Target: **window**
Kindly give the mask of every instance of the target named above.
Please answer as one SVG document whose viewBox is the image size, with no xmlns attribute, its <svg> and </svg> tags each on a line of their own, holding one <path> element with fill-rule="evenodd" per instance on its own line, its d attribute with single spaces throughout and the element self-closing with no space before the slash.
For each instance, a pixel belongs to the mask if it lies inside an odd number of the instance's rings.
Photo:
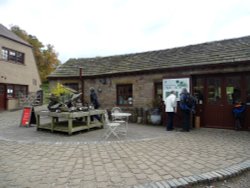
<svg viewBox="0 0 250 188">
<path fill-rule="evenodd" d="M 27 96 L 27 86 L 19 85 L 15 85 L 14 88 L 14 94 L 16 95 L 13 95 L 17 98 L 23 96 Z"/>
<path fill-rule="evenodd" d="M 13 50 L 6 48 L 2 48 L 2 59 L 6 61 L 10 61 L 11 62 L 24 64 L 24 53 L 23 53 Z"/>
<path fill-rule="evenodd" d="M 27 89 L 28 87 L 24 85 L 7 85 L 7 97 L 10 98 L 18 98 L 22 96 L 27 96 Z"/>
<path fill-rule="evenodd" d="M 24 54 L 20 52 L 17 52 L 16 54 L 17 62 L 24 63 Z"/>
<path fill-rule="evenodd" d="M 0 95 L 4 95 L 5 94 L 5 90 L 4 85 L 1 85 L 0 83 Z"/>
<path fill-rule="evenodd" d="M 79 87 L 78 83 L 66 83 L 62 84 L 65 85 L 65 86 L 72 89 L 76 91 L 79 91 Z"/>
<path fill-rule="evenodd" d="M 208 103 L 211 104 L 216 104 L 221 103 L 221 79 L 219 78 L 210 78 L 207 80 L 208 84 L 207 83 L 208 91 Z"/>
<path fill-rule="evenodd" d="M 37 83 L 37 80 L 36 79 L 32 79 L 33 86 L 34 84 L 36 87 Z"/>
<path fill-rule="evenodd" d="M 10 98 L 14 97 L 14 86 L 12 85 L 7 85 L 7 97 Z"/>
<path fill-rule="evenodd" d="M 6 61 L 8 61 L 8 50 L 6 49 L 2 49 L 2 59 Z"/>
<path fill-rule="evenodd" d="M 204 92 L 204 79 L 202 78 L 198 78 L 194 80 L 194 84 L 193 91 L 194 95 L 198 101 L 200 105 L 201 103 L 202 105 L 204 98 L 203 99 Z"/>
<path fill-rule="evenodd" d="M 9 50 L 9 60 L 14 61 L 16 61 L 16 52 L 11 50 Z"/>
<path fill-rule="evenodd" d="M 226 80 L 226 90 L 227 100 L 228 104 L 233 104 L 239 101 L 241 101 L 241 96 L 240 81 L 240 77 L 235 76 L 233 77 L 227 77 Z"/>
<path fill-rule="evenodd" d="M 133 96 L 132 88 L 132 84 L 126 84 L 122 85 L 117 85 L 117 105 L 131 105 L 133 104 L 133 100 L 132 96 Z"/>
<path fill-rule="evenodd" d="M 162 93 L 163 95 L 162 86 L 162 82 L 158 82 L 154 83 L 154 95 L 153 106 L 157 106 L 157 107 L 161 106 L 163 100 Z"/>
<path fill-rule="evenodd" d="M 158 83 L 154 83 L 155 92 L 155 96 L 153 97 L 160 99 L 162 99 L 162 92 L 163 94 L 162 87 L 162 82 L 156 82 Z"/>
</svg>

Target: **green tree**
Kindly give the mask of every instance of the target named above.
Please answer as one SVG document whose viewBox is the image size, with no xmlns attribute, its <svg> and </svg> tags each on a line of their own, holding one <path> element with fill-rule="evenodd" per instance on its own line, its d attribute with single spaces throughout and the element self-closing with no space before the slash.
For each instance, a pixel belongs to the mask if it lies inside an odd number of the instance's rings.
<svg viewBox="0 0 250 188">
<path fill-rule="evenodd" d="M 58 59 L 58 55 L 55 51 L 53 45 L 49 44 L 48 43 L 45 47 L 43 44 L 43 43 L 38 40 L 37 37 L 29 34 L 25 31 L 19 28 L 19 26 L 12 26 L 11 29 L 12 33 L 13 32 L 21 38 L 26 41 L 33 47 L 33 51 L 37 65 L 42 83 L 47 81 L 47 77 L 50 73 L 54 71 L 56 67 L 60 64 L 60 61 Z"/>
<path fill-rule="evenodd" d="M 58 57 L 57 53 L 55 51 L 53 46 L 49 44 L 42 50 L 42 55 L 43 61 L 40 62 L 43 62 L 39 65 L 40 67 L 40 72 L 41 78 L 46 79 L 48 75 L 56 69 L 56 68 L 60 63 L 60 62 L 57 57 Z"/>
</svg>

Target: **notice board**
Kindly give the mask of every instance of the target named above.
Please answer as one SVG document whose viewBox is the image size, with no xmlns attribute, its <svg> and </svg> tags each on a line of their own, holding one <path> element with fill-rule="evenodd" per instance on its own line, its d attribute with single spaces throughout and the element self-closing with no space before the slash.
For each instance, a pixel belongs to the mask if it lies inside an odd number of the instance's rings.
<svg viewBox="0 0 250 188">
<path fill-rule="evenodd" d="M 33 107 L 24 107 L 23 110 L 21 120 L 20 126 L 23 126 L 28 127 L 32 124 L 36 124 L 36 119 L 35 112 Z"/>
<path fill-rule="evenodd" d="M 177 101 L 181 100 L 180 99 L 180 94 L 183 88 L 186 88 L 189 93 L 190 91 L 190 78 L 175 78 L 171 79 L 163 79 L 163 100 L 165 100 L 168 95 L 169 95 L 171 91 L 175 91 L 176 93 Z"/>
</svg>

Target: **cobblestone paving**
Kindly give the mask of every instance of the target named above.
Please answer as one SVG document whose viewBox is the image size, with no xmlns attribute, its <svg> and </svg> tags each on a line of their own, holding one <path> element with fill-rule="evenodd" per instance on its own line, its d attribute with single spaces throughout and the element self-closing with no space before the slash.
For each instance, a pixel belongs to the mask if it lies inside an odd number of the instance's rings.
<svg viewBox="0 0 250 188">
<path fill-rule="evenodd" d="M 118 141 L 113 138 L 105 142 L 99 138 L 104 134 L 105 129 L 94 130 L 87 132 L 80 133 L 69 136 L 65 134 L 57 133 L 52 133 L 45 131 L 36 131 L 35 127 L 27 128 L 19 127 L 21 111 L 15 111 L 13 112 L 0 112 L 0 187 L 18 187 L 23 188 L 32 187 L 81 187 L 85 188 L 108 187 L 128 187 L 144 185 L 151 182 L 157 182 L 184 177 L 193 176 L 213 171 L 227 168 L 244 162 L 250 160 L 250 132 L 215 129 L 197 129 L 187 133 L 175 131 L 171 132 L 166 132 L 164 127 L 134 124 L 129 124 L 129 136 Z M 161 184 L 154 184 L 159 187 L 168 187 Z"/>
<path fill-rule="evenodd" d="M 223 181 L 212 182 L 208 182 L 200 184 L 198 184 L 191 187 L 194 188 L 249 188 L 250 182 L 250 173 L 249 171 L 245 173 L 243 173 L 239 176 L 233 177 L 229 179 L 221 180 Z"/>
</svg>

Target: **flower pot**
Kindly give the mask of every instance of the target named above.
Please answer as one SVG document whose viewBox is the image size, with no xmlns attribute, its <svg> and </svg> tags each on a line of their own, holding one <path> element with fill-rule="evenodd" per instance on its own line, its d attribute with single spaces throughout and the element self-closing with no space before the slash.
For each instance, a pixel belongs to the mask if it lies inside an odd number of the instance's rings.
<svg viewBox="0 0 250 188">
<path fill-rule="evenodd" d="M 160 114 L 154 115 L 153 114 L 149 117 L 151 117 L 151 123 L 155 125 L 159 125 L 161 122 L 161 115 Z"/>
</svg>

